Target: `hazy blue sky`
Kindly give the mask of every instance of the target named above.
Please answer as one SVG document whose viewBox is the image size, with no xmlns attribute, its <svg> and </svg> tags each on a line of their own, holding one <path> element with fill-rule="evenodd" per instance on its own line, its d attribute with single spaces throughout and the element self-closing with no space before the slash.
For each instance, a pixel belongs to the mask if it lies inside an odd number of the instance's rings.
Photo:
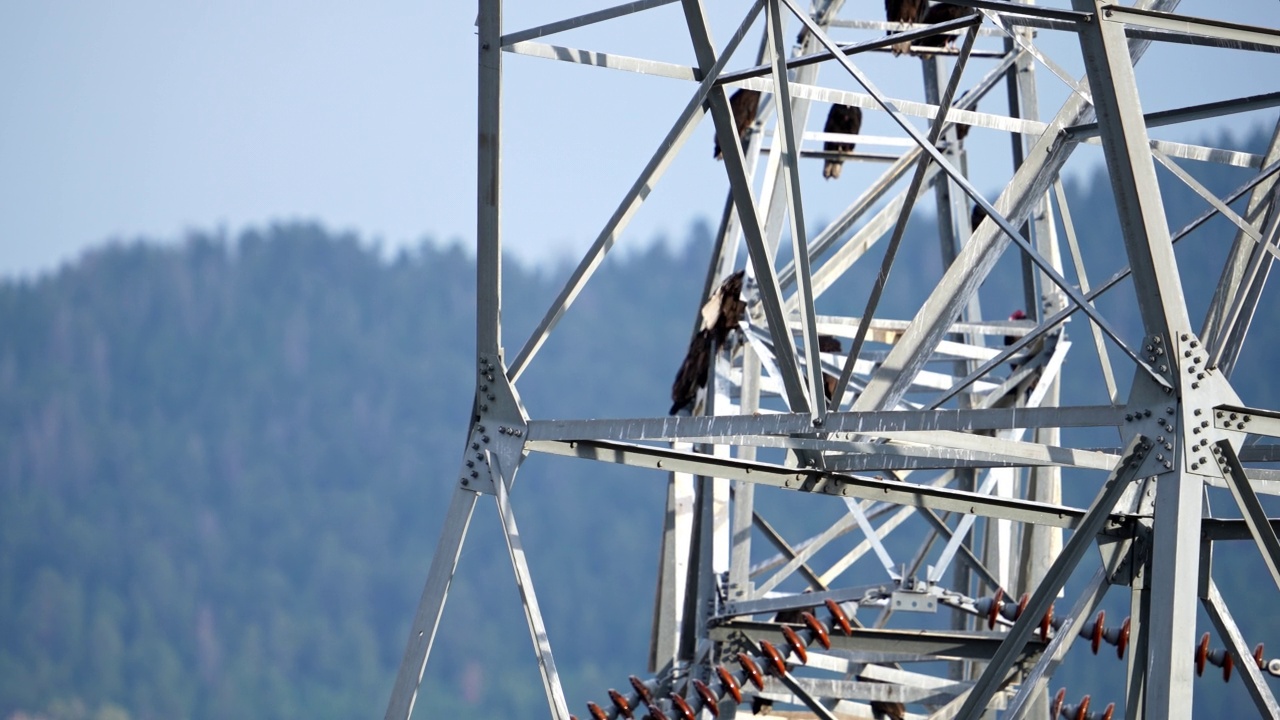
<svg viewBox="0 0 1280 720">
<path fill-rule="evenodd" d="M 474 236 L 475 4 L 445 2 L 253 2 L 181 3 L 140 0 L 105 2 L 0 2 L 0 275 L 43 270 L 109 238 L 178 238 L 189 229 L 238 231 L 246 226 L 296 218 L 313 218 L 393 247 L 427 237 L 471 243 Z M 508 248 L 525 258 L 544 258 L 590 243 L 693 89 L 689 83 L 575 67 L 508 55 L 504 187 L 508 202 L 504 224 Z M 1276 90 L 1280 67 L 1275 57 L 1176 46 L 1153 51 L 1140 68 L 1147 110 Z M 704 125 L 638 216 L 625 240 L 639 245 L 662 233 L 680 239 L 694 217 L 718 218 L 726 185 L 721 168 L 710 159 L 711 129 Z M 642 21 L 575 31 L 548 41 L 690 64 L 692 57 L 676 5 L 648 11 Z M 613 4 L 612 1 L 508 2 L 505 27 L 509 31 Z M 1223 3 L 1186 0 L 1182 12 L 1280 26 L 1280 3 L 1268 0 Z M 859 61 L 890 94 L 917 97 L 918 61 L 882 56 Z M 805 180 L 810 219 L 820 220 L 857 188 L 857 172 L 837 183 Z M 717 39 L 726 37 L 745 3 L 711 2 Z M 1064 97 L 1063 85 L 1040 69 L 1044 114 L 1050 115 Z M 1077 73 L 1070 37 L 1045 38 L 1056 60 Z M 1009 173 L 1004 159 L 999 168 L 975 167 L 979 185 L 995 189 Z M 1163 138 L 1188 139 L 1204 131 L 1194 126 L 1163 131 Z M 1235 124 L 1253 126 L 1276 118 L 1271 111 L 1242 116 Z M 973 147 L 1008 143 L 993 133 L 974 132 Z M 746 65 L 758 41 L 751 39 L 734 65 Z M 888 133 L 879 116 L 864 131 Z M 975 77 L 987 67 L 976 60 L 966 77 Z M 882 4 L 874 0 L 865 15 L 873 18 Z"/>
</svg>

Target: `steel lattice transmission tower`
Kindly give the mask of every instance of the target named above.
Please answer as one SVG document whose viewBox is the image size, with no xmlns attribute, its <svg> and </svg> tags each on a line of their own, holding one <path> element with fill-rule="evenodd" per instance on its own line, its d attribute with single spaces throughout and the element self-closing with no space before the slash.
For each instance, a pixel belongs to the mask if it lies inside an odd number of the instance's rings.
<svg viewBox="0 0 1280 720">
<path fill-rule="evenodd" d="M 1060 9 L 991 0 L 954 0 L 974 12 L 936 23 L 887 24 L 877 2 L 846 9 L 840 0 L 741 0 L 740 24 L 721 46 L 713 42 L 702 0 L 679 0 L 694 66 L 552 45 L 550 35 L 597 23 L 619 23 L 675 0 L 643 0 L 510 33 L 502 25 L 502 0 L 479 0 L 478 354 L 475 405 L 465 458 L 385 718 L 405 720 L 411 712 L 475 504 L 486 494 L 496 500 L 553 718 L 569 717 L 508 495 L 524 456 L 541 453 L 636 466 L 670 474 L 649 667 L 624 691 L 587 698 L 591 716 L 677 718 L 787 713 L 786 717 L 849 718 L 909 709 L 908 717 L 1103 717 L 1102 705 L 1049 696 L 1048 681 L 1073 641 L 1110 644 L 1125 658 L 1126 698 L 1115 698 L 1125 718 L 1189 718 L 1196 665 L 1233 665 L 1263 716 L 1280 717 L 1267 677 L 1280 669 L 1245 642 L 1213 580 L 1209 559 L 1219 541 L 1255 546 L 1280 586 L 1280 543 L 1257 495 L 1279 492 L 1263 463 L 1280 458 L 1259 436 L 1280 435 L 1280 412 L 1245 407 L 1230 380 L 1280 242 L 1275 175 L 1280 166 L 1280 127 L 1263 154 L 1152 140 L 1148 129 L 1280 105 L 1280 92 L 1143 114 L 1134 67 L 1153 43 L 1207 46 L 1254 57 L 1280 49 L 1280 32 L 1176 14 L 1177 0 L 1142 0 L 1135 8 L 1082 0 Z M 503 355 L 500 311 L 501 122 L 504 52 L 639 73 L 687 83 L 688 102 L 533 334 L 512 358 Z M 730 189 L 691 343 L 692 393 L 675 417 L 547 421 L 520 402 L 518 379 L 703 119 L 713 123 Z M 1076 149 L 1100 145 L 1114 194 L 1127 265 L 1109 278 L 1087 278 L 1089 245 L 1077 242 L 1060 175 Z M 1236 233 L 1205 318 L 1191 316 L 1173 245 L 1213 216 L 1233 222 Z M 807 233 L 802 189 L 817 172 L 815 158 L 882 170 L 817 234 Z M 787 540 L 754 492 L 762 485 L 826 498 L 843 509 L 838 521 Z M 973 188 L 963 136 L 971 128 L 1008 134 L 1013 170 L 993 203 Z M 1006 254 L 1021 263 L 1023 317 L 984 319 L 977 291 Z M 906 219 L 931 194 L 938 219 L 942 269 L 930 278 L 902 251 Z M 922 101 L 886 93 L 863 68 L 863 60 L 906 43 L 914 48 L 901 62 L 923 67 Z M 1157 166 L 1204 198 L 1206 210 L 1186 227 L 1171 232 L 1157 181 Z M 1081 406 L 1062 396 L 1058 382 L 1068 362 L 1085 365 L 1111 402 Z M 1184 168 L 1202 161 L 1248 168 L 1248 180 L 1225 197 L 1211 193 Z M 1142 332 L 1125 334 L 1095 301 L 1124 283 L 1135 299 Z M 870 262 L 879 278 L 856 306 L 821 299 L 840 278 Z M 820 131 L 829 105 L 853 106 L 888 135 Z M 880 301 L 896 282 L 928 288 L 927 298 L 903 318 L 886 317 Z M 1086 73 L 1073 78 L 1038 45 L 1037 34 L 1068 38 Z M 1039 116 L 1035 73 L 1048 71 L 1071 92 L 1053 115 Z M 1130 595 L 1131 618 L 1108 621 L 1095 614 L 1110 587 Z M 1102 560 L 1081 593 L 1059 598 L 1070 573 L 1100 554 Z M 1062 504 L 1062 472 L 1092 489 L 1087 508 Z M 1072 439 L 1079 428 L 1115 428 L 1115 447 L 1085 447 Z M 1211 516 L 1203 499 L 1208 487 L 1229 489 L 1232 519 Z M 1204 607 L 1223 650 L 1196 641 L 1196 614 Z M 740 125 L 730 95 L 743 90 L 762 93 Z M 1091 352 L 1069 355 L 1068 319 Z M 762 38 L 754 60 L 735 50 L 749 37 Z M 822 148 L 838 141 L 857 142 L 856 150 Z M 1003 93 L 1009 113 L 988 110 Z"/>
</svg>

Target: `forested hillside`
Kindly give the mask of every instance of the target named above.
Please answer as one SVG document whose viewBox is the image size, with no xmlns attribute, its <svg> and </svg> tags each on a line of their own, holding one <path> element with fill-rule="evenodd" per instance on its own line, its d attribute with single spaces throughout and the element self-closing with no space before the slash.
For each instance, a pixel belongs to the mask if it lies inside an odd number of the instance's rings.
<svg viewBox="0 0 1280 720">
<path fill-rule="evenodd" d="M 0 719 L 347 718 L 378 716 L 385 704 L 457 470 L 474 381 L 474 262 L 462 248 L 427 245 L 388 259 L 350 236 L 292 223 L 231 238 L 195 235 L 179 243 L 111 244 L 39 279 L 0 281 L 0 645 Z M 513 498 L 570 702 L 575 708 L 644 669 L 664 488 L 653 476 L 536 457 L 523 470 Z M 521 381 L 524 401 L 538 417 L 661 415 L 689 332 L 710 249 L 709 230 L 698 223 L 683 243 L 609 260 Z M 419 705 L 464 718 L 535 717 L 543 700 L 507 557 L 490 504 L 481 503 Z M 1110 259 L 1090 272 L 1095 282 L 1125 262 L 1117 231 L 1101 229 L 1115 216 L 1106 182 L 1098 177 L 1069 186 L 1085 252 Z M 507 354 L 516 352 L 568 271 L 504 267 Z M 1185 283 L 1198 304 L 1215 281 L 1231 230 L 1218 222 L 1181 246 Z M 1277 405 L 1266 349 L 1280 342 L 1274 322 L 1259 317 L 1236 380 L 1247 403 Z M 1021 295 L 1004 273 L 982 290 L 993 317 Z M 1206 206 L 1183 189 L 1166 186 L 1174 227 Z M 1240 685 L 1215 683 L 1199 696 L 1250 712 Z M 857 315 L 867 283 L 854 276 L 830 310 Z M 1136 314 L 1120 290 L 1107 309 L 1122 327 L 1135 328 Z M 1201 179 L 1220 191 L 1244 181 L 1240 171 L 1224 171 Z M 1279 642 L 1274 621 L 1251 617 L 1251 629 Z M 922 214 L 909 233 L 927 245 L 932 220 Z M 1070 670 L 1084 689 L 1084 675 L 1121 673 L 1114 663 L 1098 670 Z M 1069 329 L 1082 351 L 1090 342 L 1079 320 Z M 901 313 L 908 298 L 893 296 L 888 310 Z"/>
<path fill-rule="evenodd" d="M 108 246 L 47 278 L 0 284 L 0 496 L 0 718 L 20 709 L 69 718 L 115 707 L 136 718 L 367 717 L 386 699 L 456 468 L 472 391 L 474 263 L 461 250 L 425 248 L 384 263 L 375 251 L 307 224 L 247 234 L 233 242 L 198 236 L 176 246 L 140 244 Z M 648 399 L 652 415 L 666 409 L 665 377 L 700 287 L 702 258 L 657 251 L 627 264 L 652 267 L 653 283 L 633 288 L 632 299 L 587 294 L 582 307 L 611 311 L 631 303 L 668 307 L 670 319 L 594 352 L 598 364 L 648 352 L 654 375 L 621 384 L 552 344 L 531 372 L 560 383 L 570 378 L 583 395 L 559 400 L 564 412 L 586 412 L 593 399 Z M 504 589 L 511 584 L 504 554 L 480 540 L 468 546 L 484 563 L 475 577 Z M 552 287 L 542 276 L 510 265 L 505 276 L 512 296 L 548 302 Z M 477 625 L 477 639 L 487 636 L 485 610 L 459 601 L 449 617 Z M 627 569 L 609 578 L 608 545 L 597 545 L 596 579 L 630 583 Z M 596 499 L 627 504 L 652 497 L 618 485 Z M 507 663 L 501 651 L 513 643 L 489 636 L 482 658 Z M 531 308 L 512 301 L 508 327 L 531 324 Z M 615 533 L 611 542 L 649 545 L 651 533 Z M 497 697 L 488 705 L 494 712 L 516 710 L 515 699 Z M 561 582 L 592 582 L 569 571 Z M 540 530 L 536 514 L 527 523 L 531 537 Z M 688 251 L 706 254 L 705 240 Z"/>
</svg>

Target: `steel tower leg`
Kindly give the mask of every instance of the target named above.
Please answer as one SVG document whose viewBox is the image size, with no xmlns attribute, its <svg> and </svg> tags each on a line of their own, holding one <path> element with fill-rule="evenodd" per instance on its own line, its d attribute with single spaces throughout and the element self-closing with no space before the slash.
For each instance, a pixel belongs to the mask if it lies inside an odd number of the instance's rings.
<svg viewBox="0 0 1280 720">
<path fill-rule="evenodd" d="M 458 484 L 454 492 L 439 541 L 429 570 L 426 583 L 411 627 L 409 640 L 399 669 L 384 720 L 408 720 L 415 704 L 419 687 L 439 624 L 443 608 L 477 499 L 479 494 Z"/>
<path fill-rule="evenodd" d="M 1280 584 L 1280 542 L 1253 489 L 1243 427 L 1220 429 L 1195 415 L 1241 403 L 1225 378 L 1261 296 L 1274 236 L 1280 235 L 1271 182 L 1246 184 L 1228 201 L 1212 196 L 1173 160 L 1231 157 L 1234 164 L 1271 163 L 1280 140 L 1263 156 L 1164 142 L 1151 144 L 1144 125 L 1217 113 L 1197 106 L 1143 118 L 1132 67 L 1151 39 L 1187 39 L 1237 50 L 1276 44 L 1277 33 L 1161 16 L 1174 1 L 1146 0 L 1137 9 L 1078 0 L 1073 12 L 1021 2 L 993 5 L 941 28 L 965 39 L 961 48 L 925 49 L 925 103 L 876 87 L 862 53 L 883 52 L 901 41 L 940 31 L 832 18 L 840 0 L 817 0 L 807 13 L 793 0 L 748 1 L 738 31 L 717 47 L 700 0 L 681 0 L 697 63 L 691 66 L 544 43 L 547 36 L 667 5 L 670 0 L 639 0 L 503 35 L 501 0 L 481 0 L 477 202 L 477 398 L 466 466 L 454 495 L 385 717 L 409 719 L 478 494 L 494 494 L 551 713 L 560 720 L 569 716 L 508 494 L 524 452 L 538 452 L 672 472 L 648 678 L 609 695 L 615 711 L 686 717 L 713 705 L 730 717 L 752 700 L 805 706 L 822 718 L 863 714 L 870 699 L 926 706 L 938 718 L 992 715 L 1015 692 L 1009 716 L 1044 719 L 1048 678 L 1086 630 L 1109 585 L 1129 585 L 1132 616 L 1125 717 L 1187 717 L 1191 707 L 1190 648 L 1199 600 L 1227 646 L 1260 713 L 1275 717 L 1278 708 L 1208 572 L 1213 542 L 1249 532 Z M 728 320 L 732 336 L 709 372 L 705 417 L 529 420 L 515 392 L 515 383 L 705 114 L 714 121 L 731 195 L 703 300 L 738 266 L 738 228 L 748 248 L 746 310 Z M 691 81 L 696 90 L 510 368 L 504 367 L 501 320 L 501 144 L 503 52 Z M 894 162 L 855 202 L 822 232 L 807 238 L 807 170 L 811 108 L 838 102 L 885 115 L 900 133 L 879 143 L 912 149 L 895 154 L 858 151 L 846 159 Z M 1207 320 L 1203 348 L 1192 335 L 1149 147 L 1177 178 L 1242 228 Z M 886 257 L 871 296 L 884 292 L 892 265 L 912 262 L 904 225 L 926 183 L 935 188 L 945 270 L 912 278 L 935 284 L 913 318 L 886 318 L 829 294 L 819 315 L 814 302 L 874 248 Z M 1058 176 L 1077 144 L 1097 137 L 1107 159 L 1130 267 L 1090 291 Z M 1057 376 L 1069 344 L 1060 323 L 1076 311 L 1088 316 L 1106 382 L 1104 405 L 1058 404 Z M 961 122 L 1012 133 L 1016 169 L 994 205 L 973 187 L 953 126 Z M 1012 241 L 1022 254 L 1024 307 L 1039 325 L 980 319 L 976 294 Z M 775 492 L 841 499 L 849 511 L 830 523 L 769 523 Z M 1092 301 L 1131 272 L 1145 337 L 1134 345 Z M 1088 75 L 1077 83 L 1034 47 L 1031 26 L 1078 32 Z M 1110 472 L 1088 511 L 1060 504 L 1061 467 Z M 1073 570 L 1096 543 L 1104 560 L 1088 589 L 1051 623 L 1052 604 Z M 745 151 L 739 142 L 728 94 L 743 86 L 770 94 Z M 1074 92 L 1049 122 L 1038 123 L 1033 56 Z M 1201 521 L 1202 487 L 1223 481 L 1246 519 Z M 890 629 L 888 618 L 945 608 L 959 618 L 954 631 Z M 1056 185 L 1077 281 L 1064 279 L 1047 192 Z M 1104 334 L 1135 364 L 1135 379 L 1124 405 L 1119 403 Z M 1071 446 L 1075 428 L 1117 427 L 1127 449 Z M 953 669 L 984 668 L 971 688 L 907 669 L 940 659 Z M 752 26 L 768 28 L 757 63 L 744 67 L 734 52 Z M 819 365 L 819 333 L 854 339 L 855 351 Z M 895 528 L 930 532 L 913 557 L 896 559 Z M 974 104 L 1003 80 L 1011 93 L 1008 118 Z M 990 68 L 968 95 L 954 96 L 970 60 Z M 822 63 L 844 72 L 858 90 L 817 85 Z M 990 530 L 985 562 L 961 543 L 974 527 Z M 783 40 L 788 14 L 804 24 L 796 51 L 786 53 Z M 750 539 L 757 529 L 778 554 L 754 563 Z M 873 30 L 863 42 L 837 44 L 828 29 Z M 1225 479 L 1210 472 L 1208 439 L 1232 470 Z M 1028 478 L 1026 491 L 988 492 L 999 478 Z M 791 264 L 778 272 L 779 237 L 791 230 Z M 969 202 L 981 204 L 992 220 L 968 229 Z M 966 568 L 953 591 L 940 587 L 954 560 Z M 974 44 L 980 35 L 1009 37 L 1004 52 Z M 874 628 L 860 623 L 854 606 L 881 608 Z M 1227 206 L 1257 185 L 1243 219 Z M 830 375 L 844 368 L 832 402 L 821 401 Z M 939 69 L 949 55 L 956 66 L 944 93 Z M 973 589 L 982 583 L 1001 587 L 1003 602 Z M 1222 359 L 1222 373 L 1194 365 L 1207 357 Z M 1261 96 L 1232 102 L 1255 109 L 1270 101 Z M 1013 624 L 1003 642 L 987 631 Z M 986 477 L 979 491 L 964 477 Z M 822 640 L 844 643 L 828 654 Z"/>
<path fill-rule="evenodd" d="M 1100 127 L 1106 128 L 1102 140 L 1137 291 L 1137 301 L 1150 344 L 1169 351 L 1152 355 L 1171 387 L 1165 389 L 1174 425 L 1181 427 L 1182 373 L 1177 373 L 1182 359 L 1174 357 L 1175 336 L 1190 332 L 1190 323 L 1165 218 L 1134 75 L 1122 24 L 1109 20 L 1099 1 L 1073 0 L 1075 8 L 1095 12 L 1098 21 L 1080 28 L 1079 34 Z M 1145 619 L 1148 648 L 1145 678 L 1145 713 L 1147 717 L 1190 718 L 1194 680 L 1185 652 L 1194 642 L 1203 479 L 1182 469 L 1182 453 L 1170 452 L 1165 466 L 1172 471 L 1159 477 L 1156 498 L 1148 615 Z M 1181 432 L 1169 431 L 1174 444 Z"/>
</svg>

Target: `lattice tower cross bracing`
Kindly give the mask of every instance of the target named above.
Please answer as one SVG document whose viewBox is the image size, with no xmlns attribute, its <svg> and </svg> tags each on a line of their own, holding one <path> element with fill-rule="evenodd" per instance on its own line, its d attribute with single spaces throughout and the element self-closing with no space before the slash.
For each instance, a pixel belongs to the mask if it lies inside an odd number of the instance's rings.
<svg viewBox="0 0 1280 720">
<path fill-rule="evenodd" d="M 686 65 L 550 44 L 556 34 L 653 13 L 677 0 L 642 0 L 514 32 L 504 32 L 502 0 L 480 0 L 476 396 L 461 468 L 385 718 L 407 720 L 414 705 L 475 505 L 483 494 L 494 497 L 552 718 L 571 718 L 519 534 L 511 491 L 515 473 L 530 452 L 653 469 L 668 487 L 648 668 L 583 704 L 594 718 L 711 716 L 1002 718 L 1190 718 L 1195 675 L 1209 663 L 1237 675 L 1262 716 L 1280 717 L 1269 682 L 1280 666 L 1245 640 L 1212 576 L 1215 543 L 1253 544 L 1280 587 L 1280 541 L 1258 495 L 1280 493 L 1266 463 L 1280 458 L 1261 438 L 1280 435 L 1280 413 L 1246 406 L 1230 382 L 1280 242 L 1274 177 L 1280 166 L 1280 125 L 1262 154 L 1152 139 L 1152 128 L 1275 107 L 1279 92 L 1143 113 L 1134 68 L 1153 43 L 1197 45 L 1261 58 L 1280 49 L 1280 31 L 1179 14 L 1176 0 L 1144 0 L 1132 8 L 1080 0 L 1063 9 L 990 0 L 951 0 L 959 12 L 876 18 L 839 0 L 742 2 L 731 34 L 718 46 L 701 0 L 678 0 L 694 63 Z M 685 82 L 687 102 L 530 337 L 508 359 L 501 326 L 502 104 L 504 54 L 555 60 Z M 703 119 L 711 120 L 730 191 L 721 220 L 671 418 L 545 419 L 521 402 L 517 382 L 675 159 Z M 1098 284 L 1088 278 L 1088 246 L 1077 239 L 1060 172 L 1082 143 L 1102 148 L 1128 264 Z M 1173 245 L 1217 215 L 1234 224 L 1233 244 L 1203 321 L 1189 312 Z M 1074 642 L 1115 648 L 1126 673 L 1125 695 L 1106 703 L 1050 691 L 1050 679 Z M 882 301 L 898 284 L 923 282 L 904 250 L 911 211 L 931 193 L 942 261 L 923 301 L 906 317 L 890 317 Z M 842 509 L 836 521 L 789 540 L 755 499 L 759 486 L 827 498 Z M 1013 170 L 994 202 L 977 191 L 966 170 L 996 157 L 965 145 L 970 130 L 1007 134 Z M 1018 258 L 1022 311 L 986 320 L 977 293 L 1004 255 Z M 824 177 L 855 186 L 852 200 L 815 234 L 808 231 L 804 193 L 820 160 Z M 1171 233 L 1156 164 L 1203 199 L 1208 210 Z M 922 69 L 920 96 L 881 90 L 867 68 L 890 53 Z M 1206 188 L 1184 167 L 1205 161 L 1247 168 L 1248 180 L 1224 197 Z M 1131 280 L 1142 331 L 1132 338 L 1095 301 Z M 1063 403 L 1062 372 L 1086 364 L 1107 399 L 1096 405 Z M 1070 37 L 1086 72 L 1073 77 L 1038 41 L 1037 33 Z M 833 285 L 870 264 L 874 279 L 862 302 L 831 301 Z M 1094 499 L 1086 508 L 1063 504 L 1062 470 L 1090 479 Z M 1040 119 L 1037 80 L 1047 73 L 1069 93 L 1051 117 Z M 1129 589 L 1130 617 L 1118 622 L 1097 611 L 1111 585 Z M 1095 547 L 1102 560 L 1080 592 L 1062 596 L 1068 580 Z M 1119 447 L 1087 447 L 1071 439 L 1087 428 L 1116 428 Z M 1204 501 L 1208 488 L 1225 488 L 1234 502 L 1228 517 L 1213 517 Z M 1072 353 L 1064 322 L 1084 322 L 1092 355 Z M 1218 643 L 1195 638 L 1197 607 L 1205 608 Z M 846 113 L 816 131 L 824 106 Z M 762 37 L 754 60 L 743 60 L 748 37 Z"/>
</svg>

